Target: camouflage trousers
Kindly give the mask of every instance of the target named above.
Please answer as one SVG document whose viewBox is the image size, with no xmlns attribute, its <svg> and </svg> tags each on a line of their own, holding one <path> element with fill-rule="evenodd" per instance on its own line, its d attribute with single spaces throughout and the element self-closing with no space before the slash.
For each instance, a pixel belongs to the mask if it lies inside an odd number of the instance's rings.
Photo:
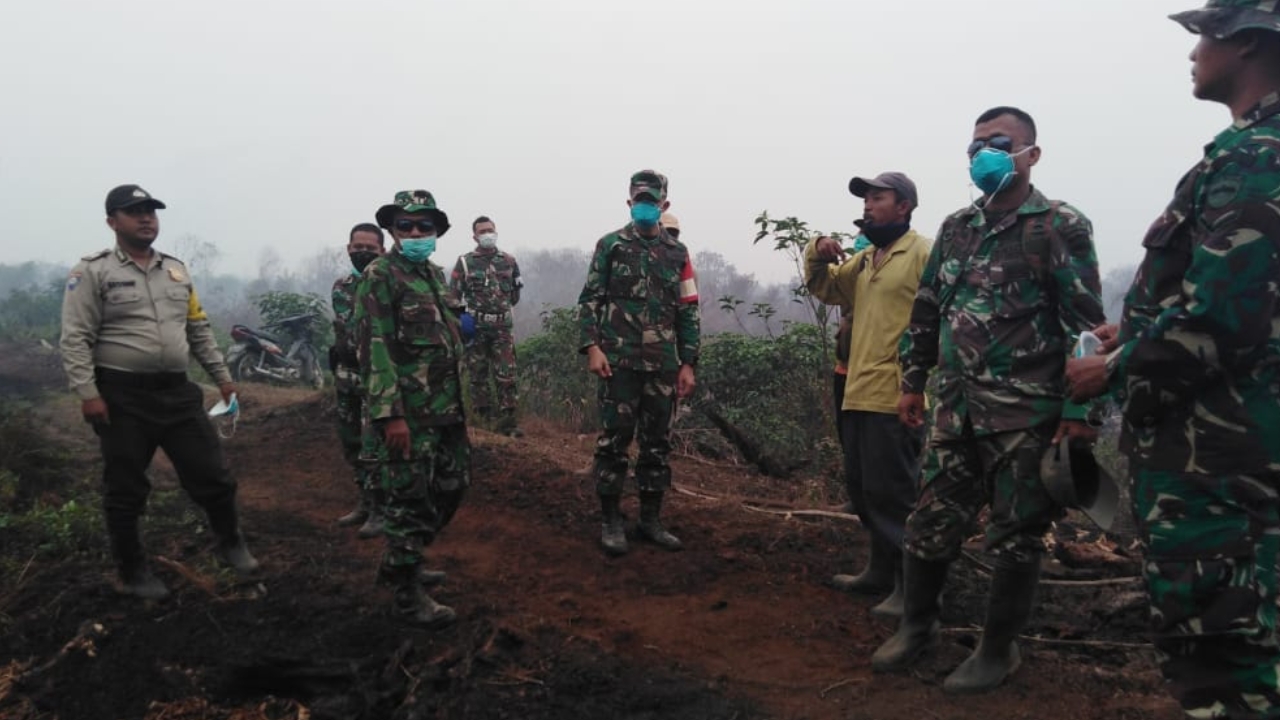
<svg viewBox="0 0 1280 720">
<path fill-rule="evenodd" d="M 475 339 L 466 351 L 466 363 L 468 371 L 472 404 L 473 408 L 491 410 L 494 406 L 494 388 L 497 396 L 497 408 L 510 413 L 516 411 L 518 398 L 517 389 L 515 343 L 509 326 L 477 323 Z"/>
<path fill-rule="evenodd" d="M 597 483 L 597 493 L 602 496 L 622 495 L 629 464 L 628 449 L 633 438 L 637 438 L 638 454 L 635 465 L 635 474 L 638 490 L 642 492 L 664 492 L 671 484 L 669 457 L 671 448 L 670 431 L 675 408 L 677 371 L 647 372 L 615 368 L 611 378 L 601 380 L 598 393 L 599 408 L 603 429 L 598 438 L 594 458 L 594 473 Z"/>
<path fill-rule="evenodd" d="M 1280 667 L 1280 645 L 1276 635 L 1277 555 L 1280 550 L 1280 503 L 1277 476 L 1217 476 L 1133 468 L 1130 495 L 1145 551 L 1144 575 L 1149 597 L 1154 645 L 1163 654 L 1162 671 L 1188 718 L 1280 718 L 1280 693 L 1276 669 Z"/>
<path fill-rule="evenodd" d="M 371 426 L 365 434 L 365 456 L 377 459 L 376 474 L 384 497 L 383 512 L 385 520 L 384 534 L 386 545 L 382 560 L 382 571 L 390 574 L 409 566 L 416 566 L 422 562 L 422 549 L 429 545 L 454 516 L 470 484 L 470 446 L 465 424 L 417 427 L 410 423 L 411 451 L 408 461 L 399 453 L 390 455 L 381 437 L 380 428 Z"/>
<path fill-rule="evenodd" d="M 353 468 L 355 482 L 358 487 L 365 490 L 371 489 L 374 481 L 372 463 L 362 460 L 364 413 L 364 396 L 356 384 L 344 381 L 342 375 L 353 371 L 340 366 L 335 373 L 337 429 L 344 459 Z"/>
<path fill-rule="evenodd" d="M 1056 422 L 1034 428 L 975 437 L 967 422 L 964 436 L 958 438 L 935 429 L 929 441 L 922 471 L 922 487 L 914 509 L 907 519 L 905 550 L 920 559 L 944 563 L 956 559 L 983 506 L 991 506 L 985 537 L 985 548 L 1002 562 L 1022 565 L 1036 562 L 1045 551 L 1044 536 L 1051 523 L 1065 512 L 1049 495 L 1040 478 L 1040 461 L 1056 430 Z"/>
</svg>

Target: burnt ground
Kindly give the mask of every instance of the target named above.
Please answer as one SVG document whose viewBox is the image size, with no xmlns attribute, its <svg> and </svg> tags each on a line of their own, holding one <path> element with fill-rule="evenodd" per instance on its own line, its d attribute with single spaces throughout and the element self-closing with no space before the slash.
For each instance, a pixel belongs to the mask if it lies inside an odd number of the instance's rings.
<svg viewBox="0 0 1280 720">
<path fill-rule="evenodd" d="M 209 556 L 210 537 L 162 457 L 153 472 L 156 489 L 145 535 L 157 573 L 175 592 L 166 602 L 144 604 L 116 594 L 102 536 L 79 551 L 49 558 L 22 546 L 23 538 L 0 533 L 3 555 L 17 558 L 22 571 L 0 590 L 0 718 L 45 719 L 451 718 L 646 719 L 854 718 L 859 719 L 1171 718 L 1179 714 L 1161 687 L 1154 657 L 1144 642 L 1140 586 L 1115 578 L 1135 571 L 1125 549 L 1064 522 L 1048 578 L 1024 644 L 1024 667 L 1004 688 L 986 696 L 955 698 L 942 694 L 941 681 L 974 645 L 982 618 L 987 578 L 976 548 L 952 569 L 941 644 L 911 674 L 879 676 L 870 673 L 869 656 L 893 629 L 870 618 L 871 599 L 841 594 L 824 585 L 833 573 L 857 568 L 865 554 L 866 535 L 849 519 L 768 513 L 758 510 L 813 506 L 814 484 L 773 481 L 732 465 L 679 457 L 674 471 L 684 493 L 671 493 L 665 517 L 688 549 L 672 554 L 638 542 L 626 557 L 606 560 L 596 546 L 599 528 L 592 482 L 579 471 L 589 463 L 593 439 L 532 422 L 524 439 L 512 440 L 474 429 L 474 485 L 463 507 L 427 557 L 450 575 L 434 595 L 460 613 L 456 626 L 434 634 L 401 626 L 387 611 L 390 593 L 372 584 L 380 548 L 332 525 L 353 501 L 353 488 L 335 440 L 331 402 L 315 392 L 247 385 L 242 388 L 243 419 L 227 447 L 240 484 L 246 534 L 265 571 L 246 582 L 218 569 Z M 0 359 L 0 392 L 37 397 L 42 387 L 54 390 L 31 411 L 34 428 L 67 459 L 63 473 L 89 477 L 98 470 L 94 443 L 49 359 L 15 361 Z M 624 507 L 632 519 L 638 513 L 632 496 Z"/>
</svg>

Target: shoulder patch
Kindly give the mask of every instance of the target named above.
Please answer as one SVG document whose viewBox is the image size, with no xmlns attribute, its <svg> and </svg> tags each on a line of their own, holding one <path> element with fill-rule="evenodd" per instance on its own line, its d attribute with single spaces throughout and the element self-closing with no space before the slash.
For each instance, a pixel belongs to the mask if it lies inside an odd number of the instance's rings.
<svg viewBox="0 0 1280 720">
<path fill-rule="evenodd" d="M 73 271 L 69 274 L 66 289 L 68 292 L 73 291 L 77 288 L 81 281 L 83 276 L 82 272 L 78 271 Z"/>
<path fill-rule="evenodd" d="M 111 249 L 105 249 L 82 257 L 81 260 L 86 262 L 100 259 L 105 257 L 111 253 Z"/>
<path fill-rule="evenodd" d="M 1240 169 L 1232 168 L 1214 174 L 1210 179 L 1205 190 L 1206 203 L 1210 208 L 1219 209 L 1226 207 L 1236 200 L 1245 184 L 1244 174 Z"/>
</svg>

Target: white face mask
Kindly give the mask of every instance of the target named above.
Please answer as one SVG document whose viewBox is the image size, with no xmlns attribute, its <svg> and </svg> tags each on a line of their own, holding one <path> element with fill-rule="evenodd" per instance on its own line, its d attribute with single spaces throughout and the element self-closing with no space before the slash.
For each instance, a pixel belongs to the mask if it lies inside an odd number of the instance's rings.
<svg viewBox="0 0 1280 720">
<path fill-rule="evenodd" d="M 491 249 L 496 247 L 498 239 L 497 233 L 486 233 L 478 237 L 478 241 L 479 247 L 486 249 Z"/>
</svg>

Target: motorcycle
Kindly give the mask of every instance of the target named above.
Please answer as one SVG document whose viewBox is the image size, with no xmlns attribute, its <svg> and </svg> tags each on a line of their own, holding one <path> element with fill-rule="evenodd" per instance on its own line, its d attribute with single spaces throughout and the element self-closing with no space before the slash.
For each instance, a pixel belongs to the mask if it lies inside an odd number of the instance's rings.
<svg viewBox="0 0 1280 720">
<path fill-rule="evenodd" d="M 318 317 L 314 312 L 281 319 L 263 326 L 263 329 L 279 329 L 281 335 L 293 338 L 289 342 L 244 325 L 234 325 L 231 330 L 231 336 L 235 343 L 227 353 L 226 362 L 233 378 L 238 381 L 278 382 L 292 384 L 305 384 L 317 389 L 323 388 L 325 380 L 318 353 L 313 341 L 313 323 Z M 282 349 L 287 344 L 288 350 Z"/>
</svg>

